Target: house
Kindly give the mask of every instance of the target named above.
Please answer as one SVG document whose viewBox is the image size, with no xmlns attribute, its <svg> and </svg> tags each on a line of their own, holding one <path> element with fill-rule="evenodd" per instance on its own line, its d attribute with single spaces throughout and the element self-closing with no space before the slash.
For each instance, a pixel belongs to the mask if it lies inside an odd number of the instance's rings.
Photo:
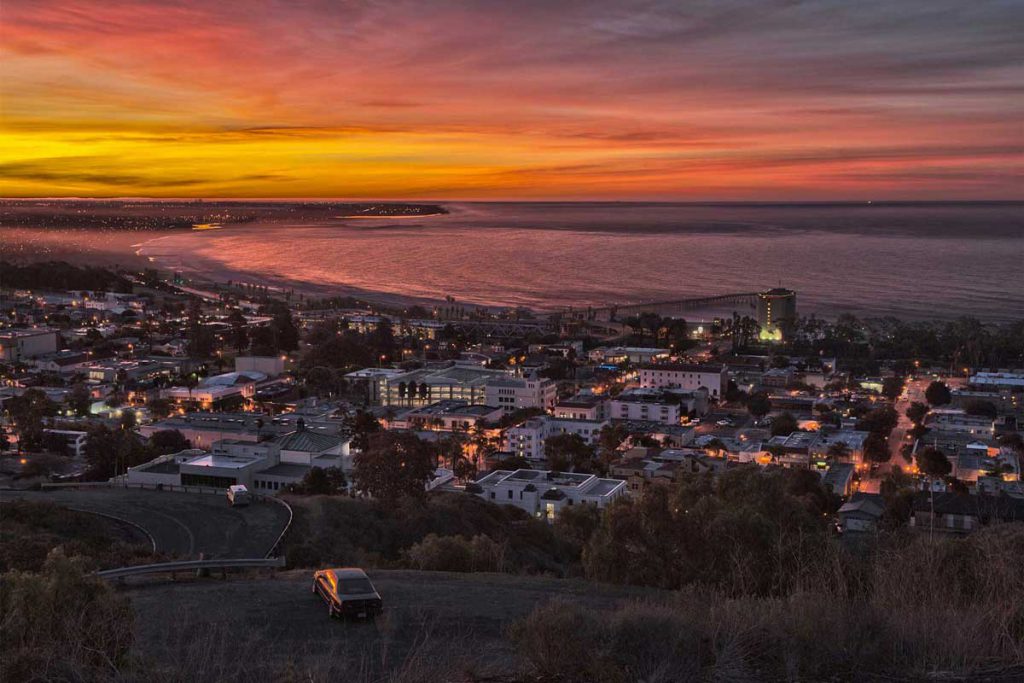
<svg viewBox="0 0 1024 683">
<path fill-rule="evenodd" d="M 884 512 L 884 502 L 880 494 L 856 493 L 839 508 L 838 512 L 840 528 L 845 532 L 875 532 Z"/>
<path fill-rule="evenodd" d="M 72 375 L 78 372 L 88 365 L 91 360 L 90 354 L 85 352 L 64 351 L 53 354 L 49 354 L 35 359 L 35 367 L 44 372 L 50 372 L 65 375 Z"/>
<path fill-rule="evenodd" d="M 966 534 L 981 527 L 1002 523 L 1024 521 L 1024 499 L 1010 497 L 1006 495 L 968 494 L 941 492 L 920 492 L 914 497 L 910 522 L 911 527 L 920 531 L 949 533 L 954 534 Z"/>
<path fill-rule="evenodd" d="M 603 508 L 627 491 L 625 482 L 617 479 L 604 479 L 591 474 L 558 472 L 529 469 L 520 469 L 515 471 L 499 470 L 490 473 L 466 486 L 466 492 L 496 503 L 516 506 L 535 517 L 553 521 L 563 509 L 576 505 L 588 504 Z"/>
<path fill-rule="evenodd" d="M 855 469 L 855 465 L 851 463 L 838 462 L 829 465 L 822 477 L 822 482 L 824 486 L 834 494 L 845 498 L 852 493 L 853 487 Z"/>
</svg>

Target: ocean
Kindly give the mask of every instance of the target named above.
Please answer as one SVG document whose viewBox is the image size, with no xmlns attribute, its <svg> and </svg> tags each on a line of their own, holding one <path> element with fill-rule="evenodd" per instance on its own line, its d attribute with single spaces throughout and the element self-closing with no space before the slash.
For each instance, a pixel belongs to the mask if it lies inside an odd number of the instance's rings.
<svg viewBox="0 0 1024 683">
<path fill-rule="evenodd" d="M 171 233 L 145 242 L 138 251 L 161 267 L 221 280 L 257 281 L 324 294 L 349 294 L 382 301 L 435 301 L 450 297 L 468 304 L 548 310 L 756 291 L 780 285 L 797 291 L 799 313 L 830 317 L 846 312 L 869 317 L 893 316 L 911 319 L 950 319 L 969 314 L 990 322 L 1024 318 L 1024 203 L 677 204 L 673 203 L 444 203 L 450 214 L 429 217 L 335 220 L 330 222 L 238 226 L 215 230 Z"/>
</svg>

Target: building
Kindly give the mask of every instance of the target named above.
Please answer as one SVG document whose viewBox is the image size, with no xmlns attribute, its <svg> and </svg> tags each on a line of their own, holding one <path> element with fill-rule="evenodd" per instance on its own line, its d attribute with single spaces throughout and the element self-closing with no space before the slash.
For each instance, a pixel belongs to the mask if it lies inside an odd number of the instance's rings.
<svg viewBox="0 0 1024 683">
<path fill-rule="evenodd" d="M 993 496 L 981 493 L 975 494 L 919 492 L 913 501 L 910 526 L 918 531 L 957 534 L 966 534 L 983 526 L 1003 523 L 1024 521 L 1024 500 L 1004 495 Z"/>
<path fill-rule="evenodd" d="M 173 387 L 161 391 L 161 397 L 171 399 L 180 405 L 200 408 L 206 410 L 240 405 L 255 396 L 257 385 L 268 378 L 265 374 L 257 372 L 232 372 L 205 378 L 195 387 Z"/>
<path fill-rule="evenodd" d="M 405 370 L 390 368 L 375 368 L 371 367 L 349 373 L 344 376 L 345 380 L 352 384 L 363 388 L 366 394 L 367 401 L 371 404 L 378 405 L 383 402 L 383 397 L 387 390 L 388 382 L 391 378 L 405 374 Z"/>
<path fill-rule="evenodd" d="M 609 401 L 609 417 L 613 419 L 630 420 L 648 420 L 664 424 L 679 424 L 681 420 L 682 410 L 678 400 L 673 400 L 669 394 L 655 389 L 635 389 L 624 391 Z"/>
<path fill-rule="evenodd" d="M 851 429 L 843 429 L 836 431 L 820 431 L 818 437 L 812 444 L 810 448 L 810 457 L 822 460 L 832 459 L 830 452 L 835 444 L 841 443 L 847 453 L 839 460 L 857 465 L 864 463 L 864 444 L 870 435 L 867 431 Z"/>
<path fill-rule="evenodd" d="M 873 532 L 877 530 L 879 522 L 883 516 L 885 505 L 881 494 L 856 493 L 838 509 L 838 514 L 840 527 L 844 533 L 851 532 Z"/>
<path fill-rule="evenodd" d="M 669 349 L 641 347 L 627 347 L 617 346 L 615 347 L 600 347 L 592 350 L 588 355 L 589 359 L 594 362 L 601 363 L 619 364 L 628 362 L 636 364 L 645 363 L 651 363 L 668 359 L 671 353 Z"/>
<path fill-rule="evenodd" d="M 44 355 L 56 353 L 58 349 L 58 336 L 57 331 L 41 328 L 33 329 L 16 329 L 0 332 L 0 360 L 7 362 L 18 362 Z"/>
<path fill-rule="evenodd" d="M 939 432 L 959 433 L 991 438 L 995 432 L 994 422 L 990 417 L 967 414 L 963 409 L 945 408 L 935 408 L 929 412 L 925 419 L 925 426 Z"/>
<path fill-rule="evenodd" d="M 560 434 L 577 434 L 588 444 L 596 444 L 601 429 L 609 423 L 605 420 L 597 421 L 564 419 L 547 416 L 541 416 L 527 420 L 523 424 L 507 429 L 505 435 L 505 450 L 516 456 L 535 461 L 545 460 L 544 445 L 547 438 Z"/>
<path fill-rule="evenodd" d="M 264 375 L 267 377 L 276 377 L 284 373 L 287 356 L 237 356 L 235 359 L 235 369 L 236 373 L 255 373 Z"/>
<path fill-rule="evenodd" d="M 989 388 L 1021 391 L 1024 387 L 1024 372 L 978 372 L 969 377 L 969 384 L 973 386 Z"/>
<path fill-rule="evenodd" d="M 84 431 L 52 429 L 43 429 L 44 434 L 59 437 L 63 440 L 66 453 L 74 457 L 79 457 L 83 456 L 88 437 L 88 433 Z"/>
<path fill-rule="evenodd" d="M 485 386 L 485 401 L 487 405 L 497 406 L 507 413 L 517 410 L 534 408 L 549 411 L 554 407 L 557 397 L 557 386 L 554 380 L 533 376 L 527 377 L 498 377 L 488 380 Z"/>
<path fill-rule="evenodd" d="M 155 423 L 141 425 L 138 432 L 147 438 L 156 432 L 166 430 L 177 430 L 196 448 L 209 449 L 216 441 L 233 440 L 252 442 L 260 441 L 298 430 L 300 426 L 308 431 L 329 435 L 338 435 L 343 422 L 340 418 L 289 413 L 273 417 L 257 413 L 224 413 L 195 412 L 173 416 Z"/>
<path fill-rule="evenodd" d="M 215 442 L 209 452 L 202 449 L 191 449 L 175 454 L 162 456 L 140 466 L 129 468 L 126 479 L 129 484 L 177 486 L 200 486 L 223 489 L 233 485 L 244 485 L 257 492 L 272 494 L 300 481 L 315 467 L 326 469 L 334 467 L 347 471 L 352 470 L 348 438 L 321 434 L 301 428 L 272 439 L 258 442 L 238 439 L 226 439 Z"/>
<path fill-rule="evenodd" d="M 607 419 L 607 398 L 601 395 L 589 394 L 577 394 L 577 395 L 557 402 L 552 410 L 555 417 L 565 419 L 600 421 Z"/>
<path fill-rule="evenodd" d="M 641 366 L 639 373 L 640 386 L 646 388 L 676 388 L 688 390 L 706 389 L 712 398 L 717 400 L 724 395 L 728 387 L 729 376 L 726 367 L 722 365 L 706 364 L 668 363 L 645 365 Z"/>
<path fill-rule="evenodd" d="M 488 404 L 486 387 L 488 382 L 509 377 L 508 373 L 503 370 L 489 369 L 482 366 L 450 362 L 417 369 L 383 377 L 383 385 L 380 389 L 380 397 L 383 405 L 412 407 L 425 406 L 444 400 L 458 400 L 470 404 Z"/>
<path fill-rule="evenodd" d="M 774 288 L 758 294 L 756 303 L 757 309 L 757 321 L 761 329 L 760 338 L 764 340 L 781 340 L 792 327 L 797 320 L 796 301 L 796 295 L 794 291 L 783 288 Z"/>
<path fill-rule="evenodd" d="M 495 423 L 501 419 L 504 410 L 495 406 L 485 405 L 470 405 L 462 401 L 445 400 L 431 405 L 411 409 L 391 421 L 388 427 L 396 429 L 435 430 L 458 432 L 468 432 L 478 425 L 487 425 Z"/>
<path fill-rule="evenodd" d="M 522 469 L 514 471 L 497 470 L 468 485 L 465 491 L 495 503 L 513 505 L 524 510 L 533 516 L 553 521 L 565 507 L 588 504 L 603 508 L 626 492 L 626 484 L 623 480 L 599 478 L 595 475 L 578 473 L 561 473 L 543 470 Z"/>
</svg>

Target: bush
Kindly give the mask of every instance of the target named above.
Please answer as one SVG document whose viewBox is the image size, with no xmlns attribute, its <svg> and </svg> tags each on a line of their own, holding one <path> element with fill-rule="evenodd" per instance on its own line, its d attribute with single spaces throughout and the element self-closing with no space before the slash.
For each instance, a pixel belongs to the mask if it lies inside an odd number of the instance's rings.
<svg viewBox="0 0 1024 683">
<path fill-rule="evenodd" d="M 410 547 L 405 553 L 409 565 L 419 570 L 465 572 L 496 572 L 505 570 L 504 558 L 506 551 L 506 545 L 497 543 L 487 536 L 479 534 L 468 540 L 462 536 L 439 536 L 435 534 L 430 534 L 420 542 Z"/>
<path fill-rule="evenodd" d="M 407 551 L 432 535 L 436 537 L 474 539 L 482 535 L 502 548 L 502 561 L 495 570 L 563 576 L 579 572 L 579 549 L 556 533 L 549 525 L 512 506 L 495 505 L 469 494 L 438 493 L 428 496 L 424 502 L 407 499 L 393 505 L 381 501 L 322 496 L 289 497 L 295 516 L 286 544 L 288 564 L 295 567 L 353 564 L 381 567 L 401 567 L 411 562 Z"/>
<path fill-rule="evenodd" d="M 50 552 L 41 574 L 10 572 L 0 575 L 0 622 L 2 626 L 3 655 L 0 659 L 0 679 L 7 681 L 48 680 L 94 680 L 113 676 L 125 660 L 132 642 L 134 616 L 128 599 L 114 593 L 105 582 L 86 574 L 84 564 L 79 558 L 67 558 L 60 549 Z"/>
</svg>

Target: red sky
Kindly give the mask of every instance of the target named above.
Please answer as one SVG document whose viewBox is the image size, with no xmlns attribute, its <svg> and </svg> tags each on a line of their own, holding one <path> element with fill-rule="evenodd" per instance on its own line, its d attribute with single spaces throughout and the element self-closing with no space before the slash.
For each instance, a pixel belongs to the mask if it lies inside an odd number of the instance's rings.
<svg viewBox="0 0 1024 683">
<path fill-rule="evenodd" d="M 792 2 L 628 2 L 617 0 L 582 2 L 288 2 L 72 0 L 5 0 L 0 7 L 2 119 L 0 123 L 0 196 L 173 196 L 533 199 L 978 199 L 1021 198 L 1024 137 L 1024 3 L 941 0 Z"/>
</svg>

